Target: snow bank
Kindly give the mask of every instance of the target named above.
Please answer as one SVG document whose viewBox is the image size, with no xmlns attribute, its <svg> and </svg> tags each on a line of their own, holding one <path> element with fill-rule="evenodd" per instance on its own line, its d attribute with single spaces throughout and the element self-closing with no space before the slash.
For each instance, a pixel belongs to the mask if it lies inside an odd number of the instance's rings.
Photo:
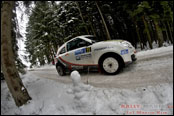
<svg viewBox="0 0 174 116">
<path fill-rule="evenodd" d="M 136 56 L 137 55 L 139 57 L 143 56 L 147 56 L 155 54 L 164 53 L 162 52 L 166 53 L 172 50 L 173 52 L 173 44 L 172 46 L 164 47 L 162 47 L 150 50 L 143 51 L 137 52 Z"/>
<path fill-rule="evenodd" d="M 173 98 L 173 94 L 169 93 L 173 91 L 173 85 L 166 84 L 162 85 L 155 86 L 155 87 L 151 86 L 138 88 L 134 90 L 124 89 L 103 89 L 94 88 L 81 82 L 81 78 L 79 73 L 76 71 L 71 72 L 71 77 L 73 81 L 74 93 L 74 99 L 76 107 L 82 114 L 101 114 L 99 115 L 106 114 L 157 114 L 173 114 L 173 109 L 168 107 L 173 105 L 173 100 L 170 98 Z"/>
<path fill-rule="evenodd" d="M 19 108 L 15 106 L 15 104 L 7 87 L 5 81 L 1 81 L 1 115 L 46 115 L 50 114 L 55 115 L 79 115 L 83 114 L 102 115 L 108 115 L 106 114 L 115 115 L 130 115 L 128 114 L 138 115 L 145 114 L 143 115 L 152 114 L 158 115 L 163 114 L 167 114 L 173 115 L 173 83 L 169 84 L 170 83 L 159 84 L 155 86 L 149 86 L 139 87 L 134 89 L 106 88 L 96 88 L 89 85 L 84 84 L 81 80 L 81 76 L 77 71 L 73 71 L 70 76 L 72 80 L 73 84 L 64 84 L 56 81 L 38 77 L 29 72 L 25 75 L 21 75 L 23 82 L 29 93 L 32 98 L 33 99 L 26 104 Z M 164 47 L 147 51 L 149 52 L 138 52 L 137 54 L 139 57 L 145 55 L 156 53 L 166 52 L 173 49 L 173 45 L 168 47 Z M 46 70 L 51 65 L 47 65 L 41 68 Z M 53 65 L 51 68 L 55 68 Z"/>
<path fill-rule="evenodd" d="M 133 89 L 120 89 L 114 88 L 116 89 L 96 88 L 92 87 L 81 82 L 80 74 L 75 70 L 71 75 L 71 79 L 73 80 L 73 84 L 68 85 L 60 83 L 54 81 L 36 77 L 32 74 L 28 73 L 22 77 L 22 79 L 32 99 L 29 103 L 19 108 L 15 106 L 14 102 L 10 94 L 6 85 L 5 81 L 1 81 L 1 115 L 9 114 L 14 115 L 19 115 L 26 114 L 30 115 L 45 114 L 55 114 L 57 115 L 62 114 L 64 115 L 69 114 L 73 115 L 78 114 L 76 115 L 85 114 L 122 114 L 129 114 L 134 112 L 134 114 L 151 113 L 159 114 L 160 113 L 173 114 L 173 84 L 163 84 L 155 86 L 150 86 Z"/>
<path fill-rule="evenodd" d="M 89 100 L 89 97 L 90 89 L 92 89 L 92 86 L 88 85 L 85 85 L 85 84 L 81 82 L 81 77 L 78 71 L 73 71 L 71 74 L 71 78 L 73 82 L 73 87 L 74 101 L 76 109 L 79 109 L 81 112 L 86 113 L 87 113 L 93 110 L 93 102 L 92 104 Z"/>
<path fill-rule="evenodd" d="M 152 43 L 153 49 L 155 49 L 159 48 L 159 45 L 157 41 L 157 43 L 155 42 Z M 163 47 L 167 47 L 172 45 L 173 47 L 173 44 L 172 43 L 164 42 L 162 46 Z M 145 44 L 148 46 L 144 46 L 144 49 L 142 50 L 150 50 L 150 47 L 148 42 Z M 139 42 L 137 45 L 137 46 L 136 50 L 139 51 L 141 51 L 141 47 Z"/>
<path fill-rule="evenodd" d="M 32 66 L 34 67 L 27 70 L 36 70 L 49 69 L 55 69 L 55 65 L 50 64 L 46 64 L 42 66 Z"/>
</svg>

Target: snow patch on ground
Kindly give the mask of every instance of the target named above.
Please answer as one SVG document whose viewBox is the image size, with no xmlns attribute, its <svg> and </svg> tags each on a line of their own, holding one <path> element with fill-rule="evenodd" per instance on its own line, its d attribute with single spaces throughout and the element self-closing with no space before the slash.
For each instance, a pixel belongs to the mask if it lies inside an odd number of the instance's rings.
<svg viewBox="0 0 174 116">
<path fill-rule="evenodd" d="M 42 66 L 32 66 L 34 67 L 27 70 L 36 70 L 49 69 L 55 69 L 55 65 L 50 64 L 46 64 Z"/>
<path fill-rule="evenodd" d="M 79 115 L 84 114 L 101 115 L 106 114 L 104 115 L 110 114 L 110 115 L 114 114 L 125 115 L 131 114 L 136 115 L 145 114 L 143 115 L 150 114 L 157 114 L 155 115 L 164 114 L 168 114 L 173 115 L 173 83 L 170 84 L 168 83 L 159 84 L 154 86 L 150 86 L 138 87 L 134 89 L 110 88 L 99 88 L 93 87 L 89 85 L 84 84 L 81 80 L 81 75 L 76 71 L 71 73 L 70 77 L 73 83 L 71 84 L 66 84 L 60 83 L 56 81 L 43 78 L 37 77 L 30 72 L 24 75 L 21 75 L 21 78 L 30 95 L 33 99 L 26 104 L 18 108 L 15 104 L 8 89 L 5 81 L 1 81 L 1 115 L 22 115 L 26 114 L 31 115 L 42 115 L 42 114 L 46 115 L 50 114 L 55 115 L 63 114 L 61 115 Z M 173 45 L 168 47 L 162 47 L 157 49 L 138 52 L 137 55 L 139 57 L 143 57 L 151 54 L 163 52 L 167 52 L 171 50 L 173 51 Z M 55 68 L 55 66 L 51 65 L 46 65 L 41 69 Z"/>
<path fill-rule="evenodd" d="M 6 85 L 5 81 L 1 81 L 1 115 L 7 114 L 12 115 L 16 114 L 17 115 L 26 114 L 30 115 L 55 114 L 57 115 L 62 114 L 64 115 L 69 114 L 94 114 L 92 115 L 99 114 L 97 115 L 104 114 L 129 114 L 130 112 L 139 113 L 153 113 L 157 114 L 157 110 L 161 113 L 173 114 L 173 84 L 163 84 L 155 86 L 150 86 L 137 88 L 132 90 L 128 89 L 120 89 L 116 88 L 112 89 L 100 88 L 95 88 L 89 85 L 87 85 L 81 82 L 81 78 L 80 74 L 76 71 L 71 73 L 71 79 L 73 80 L 73 84 L 68 85 L 60 83 L 50 80 L 38 78 L 33 76 L 32 74 L 28 73 L 22 77 L 23 82 L 29 93 L 32 99 L 29 103 L 19 108 L 15 106 L 14 102 L 10 94 Z M 139 107 L 131 107 L 139 104 Z"/>
</svg>

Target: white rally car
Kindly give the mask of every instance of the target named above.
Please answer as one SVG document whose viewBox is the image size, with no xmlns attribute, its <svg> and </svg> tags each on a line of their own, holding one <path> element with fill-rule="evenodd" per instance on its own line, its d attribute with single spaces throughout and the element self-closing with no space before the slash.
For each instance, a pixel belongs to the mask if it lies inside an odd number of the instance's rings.
<svg viewBox="0 0 174 116">
<path fill-rule="evenodd" d="M 71 72 L 73 70 L 83 69 L 83 70 L 90 67 L 94 68 L 95 67 L 100 71 L 104 72 L 106 74 L 112 74 L 110 75 L 116 74 L 127 64 L 128 64 L 136 60 L 135 52 L 136 54 L 136 52 L 134 47 L 128 41 L 122 40 L 113 40 L 107 41 L 95 42 L 96 38 L 94 36 L 90 35 L 85 35 L 83 36 L 79 36 L 72 39 L 65 43 L 58 49 L 56 57 L 56 67 L 57 71 L 61 76 L 65 75 L 67 71 Z"/>
</svg>

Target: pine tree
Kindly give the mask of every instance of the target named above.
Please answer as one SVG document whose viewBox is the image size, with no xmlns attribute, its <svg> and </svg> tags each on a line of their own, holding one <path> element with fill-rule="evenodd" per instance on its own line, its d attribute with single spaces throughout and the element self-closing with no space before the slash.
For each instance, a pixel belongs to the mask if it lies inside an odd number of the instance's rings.
<svg viewBox="0 0 174 116">
<path fill-rule="evenodd" d="M 167 35 L 172 43 L 172 24 L 171 26 L 173 20 L 171 15 L 172 13 L 172 6 L 168 5 L 167 6 L 168 2 L 161 2 L 139 1 L 132 1 L 134 2 L 126 1 L 119 1 L 113 2 L 109 1 L 102 1 L 98 2 L 92 1 L 82 1 L 78 2 L 74 1 L 61 1 L 58 5 L 53 2 L 42 2 L 39 1 L 35 2 L 36 5 L 31 14 L 27 29 L 27 39 L 26 43 L 32 65 L 36 65 L 39 64 L 43 65 L 50 62 L 54 59 L 55 51 L 59 48 L 57 47 L 61 45 L 67 41 L 79 35 L 90 34 L 97 36 L 100 41 L 105 40 L 109 38 L 129 40 L 136 48 L 136 44 L 139 42 L 141 46 L 141 49 L 143 49 L 147 42 L 152 50 L 152 42 L 158 42 L 159 46 L 162 46 L 164 40 L 166 42 L 164 31 L 166 31 Z M 167 18 L 171 20 L 163 20 Z M 159 4 L 159 7 L 155 6 Z M 164 17 L 160 19 L 159 17 Z M 160 8 L 159 10 L 156 8 Z M 163 24 L 164 26 L 160 25 Z M 165 21 L 165 23 L 162 22 Z"/>
</svg>

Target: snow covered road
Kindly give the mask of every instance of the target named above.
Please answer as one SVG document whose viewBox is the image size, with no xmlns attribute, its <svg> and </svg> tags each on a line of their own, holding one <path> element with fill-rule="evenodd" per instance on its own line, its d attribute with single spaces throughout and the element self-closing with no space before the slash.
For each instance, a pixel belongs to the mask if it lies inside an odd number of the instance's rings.
<svg viewBox="0 0 174 116">
<path fill-rule="evenodd" d="M 138 52 L 137 56 L 138 59 L 136 63 L 132 64 L 125 68 L 120 74 L 113 76 L 109 76 L 97 73 L 92 72 L 88 74 L 84 73 L 80 75 L 84 83 L 80 82 L 80 78 L 76 73 L 70 77 L 70 75 L 63 77 L 58 76 L 54 66 L 45 66 L 41 68 L 36 68 L 28 71 L 26 75 L 21 75 L 22 80 L 29 93 L 32 98 L 28 103 L 19 108 L 15 105 L 14 101 L 11 96 L 5 81 L 1 81 L 1 115 L 51 115 L 49 114 L 56 115 L 96 115 L 173 115 L 173 45 L 168 47 L 164 47 L 152 50 Z M 83 84 L 87 82 L 87 77 L 89 77 L 88 81 L 89 85 Z"/>
<path fill-rule="evenodd" d="M 138 52 L 137 54 L 137 58 L 138 60 L 134 63 L 129 65 L 125 68 L 118 75 L 110 76 L 104 75 L 97 72 L 83 73 L 81 74 L 83 83 L 88 83 L 93 86 L 95 87 L 110 88 L 129 88 L 129 89 L 133 88 L 146 86 L 151 85 L 155 85 L 165 83 L 173 83 L 173 46 L 168 46 L 170 47 L 164 47 L 156 49 Z M 61 77 L 57 74 L 55 67 L 51 66 L 52 67 L 47 67 L 40 69 L 35 69 L 31 71 L 30 72 L 38 77 L 54 80 L 58 82 L 64 83 L 67 84 L 72 83 L 72 81 L 69 77 L 69 75 Z"/>
</svg>

